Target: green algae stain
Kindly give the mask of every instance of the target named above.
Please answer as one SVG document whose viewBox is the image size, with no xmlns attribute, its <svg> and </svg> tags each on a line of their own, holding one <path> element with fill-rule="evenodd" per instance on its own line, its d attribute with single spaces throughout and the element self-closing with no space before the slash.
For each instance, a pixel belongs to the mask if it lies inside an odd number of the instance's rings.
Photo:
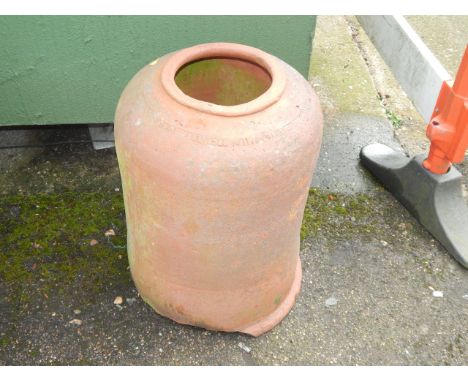
<svg viewBox="0 0 468 382">
<path fill-rule="evenodd" d="M 281 301 L 281 295 L 277 295 L 275 298 L 274 303 L 277 307 L 280 303 Z"/>
<path fill-rule="evenodd" d="M 7 347 L 10 344 L 11 340 L 9 337 L 5 336 L 4 336 L 0 338 L 0 349 L 3 348 Z"/>
<path fill-rule="evenodd" d="M 190 63 L 185 66 L 176 74 L 175 81 L 178 87 L 186 94 L 194 98 L 219 105 L 230 106 L 242 104 L 250 101 L 258 97 L 266 91 L 270 87 L 271 80 L 268 74 L 253 64 L 247 64 L 240 60 L 232 60 L 224 58 L 211 58 L 195 61 Z"/>
<path fill-rule="evenodd" d="M 103 193 L 68 192 L 59 194 L 39 194 L 27 196 L 0 196 L 0 283 L 6 286 L 8 293 L 7 299 L 16 306 L 24 307 L 36 298 L 48 298 L 53 295 L 66 295 L 72 290 L 83 291 L 78 296 L 92 296 L 110 285 L 129 285 L 131 282 L 125 248 L 126 237 L 125 216 L 122 195 L 118 193 Z M 106 237 L 103 233 L 112 228 L 117 235 Z M 91 239 L 99 240 L 97 245 L 90 246 Z"/>
</svg>

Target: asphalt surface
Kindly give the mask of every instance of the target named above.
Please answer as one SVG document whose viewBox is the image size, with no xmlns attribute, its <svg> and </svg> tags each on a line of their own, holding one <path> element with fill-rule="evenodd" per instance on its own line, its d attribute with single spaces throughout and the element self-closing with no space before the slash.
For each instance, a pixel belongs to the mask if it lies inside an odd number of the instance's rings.
<svg viewBox="0 0 468 382">
<path fill-rule="evenodd" d="M 423 125 L 417 135 L 400 130 L 410 126 L 409 114 L 399 114 L 398 104 L 376 102 L 378 89 L 369 90 L 368 84 L 379 86 L 380 81 L 371 74 L 386 71 L 377 58 L 362 59 L 370 50 L 364 39 L 352 35 L 353 20 L 340 17 L 322 17 L 319 24 L 314 48 L 318 58 L 326 50 L 330 56 L 325 66 L 332 70 L 348 69 L 346 89 L 356 101 L 353 105 L 338 103 L 339 84 L 329 84 L 333 79 L 321 74 L 321 66 L 313 63 L 311 81 L 322 100 L 325 117 L 324 141 L 313 185 L 325 198 L 320 207 L 328 212 L 328 196 L 344 206 L 346 213 L 327 212 L 316 229 L 302 244 L 301 256 L 304 274 L 301 292 L 292 311 L 276 328 L 258 338 L 235 333 L 218 333 L 178 324 L 158 315 L 140 299 L 131 281 L 124 258 L 119 275 L 101 279 L 99 288 L 85 288 L 80 282 L 92 273 L 83 268 L 79 278 L 68 282 L 56 274 L 50 275 L 63 281 L 45 295 L 36 292 L 41 281 L 31 276 L 20 292 L 31 295 L 27 302 L 12 298 L 14 281 L 0 280 L 0 364 L 9 365 L 352 365 L 468 365 L 468 270 L 464 269 L 419 225 L 415 219 L 360 166 L 358 158 L 360 146 L 377 141 L 408 152 L 420 150 Z M 114 148 L 95 152 L 89 144 L 63 146 L 36 151 L 26 160 L 20 152 L 10 158 L 0 174 L 0 195 L 4 198 L 14 195 L 32 196 L 41 194 L 60 195 L 67 192 L 100 194 L 121 193 L 120 180 Z M 39 135 L 39 140 L 88 139 L 86 127 L 79 127 L 69 130 L 50 130 Z M 345 69 L 326 32 L 332 29 L 340 49 L 348 49 L 348 65 Z M 403 123 L 394 124 L 386 117 L 385 108 L 396 113 Z M 0 239 L 0 255 L 8 259 L 7 244 Z M 392 88 L 390 100 L 403 99 L 404 94 Z M 113 304 L 117 295 L 123 298 L 122 305 Z M 467 164 L 458 167 L 468 177 Z M 9 208 L 7 214 L 17 214 L 15 208 Z M 115 256 L 121 256 L 126 250 L 116 250 Z M 32 264 L 26 264 L 29 273 L 34 271 Z M 363 80 L 368 82 L 359 92 Z"/>
</svg>

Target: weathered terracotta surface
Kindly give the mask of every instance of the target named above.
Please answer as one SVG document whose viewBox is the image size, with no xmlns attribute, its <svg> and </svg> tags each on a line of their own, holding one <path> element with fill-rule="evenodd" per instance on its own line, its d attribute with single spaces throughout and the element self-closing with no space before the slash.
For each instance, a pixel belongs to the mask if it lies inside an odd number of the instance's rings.
<svg viewBox="0 0 468 382">
<path fill-rule="evenodd" d="M 299 254 L 301 221 L 315 164 L 319 153 L 322 131 L 322 115 L 317 97 L 306 80 L 292 68 L 280 60 L 255 48 L 229 43 L 213 43 L 193 47 L 169 54 L 149 64 L 136 74 L 124 91 L 118 104 L 115 121 L 116 148 L 122 177 L 128 232 L 128 251 L 131 273 L 140 294 L 157 312 L 178 322 L 220 331 L 239 331 L 257 336 L 269 330 L 283 319 L 292 307 L 301 284 L 301 268 Z"/>
</svg>

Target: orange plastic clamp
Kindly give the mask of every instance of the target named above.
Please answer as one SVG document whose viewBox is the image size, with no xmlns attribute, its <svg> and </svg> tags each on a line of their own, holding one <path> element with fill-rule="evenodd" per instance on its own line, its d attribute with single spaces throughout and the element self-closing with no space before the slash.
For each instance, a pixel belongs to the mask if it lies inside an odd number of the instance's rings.
<svg viewBox="0 0 468 382">
<path fill-rule="evenodd" d="M 452 163 L 459 163 L 463 161 L 468 144 L 468 44 L 467 46 L 454 83 L 452 87 L 446 82 L 443 82 L 430 122 L 427 128 L 426 134 L 431 141 L 430 151 L 427 159 L 423 162 L 423 166 L 428 170 L 437 174 L 443 174 L 448 171 Z"/>
</svg>

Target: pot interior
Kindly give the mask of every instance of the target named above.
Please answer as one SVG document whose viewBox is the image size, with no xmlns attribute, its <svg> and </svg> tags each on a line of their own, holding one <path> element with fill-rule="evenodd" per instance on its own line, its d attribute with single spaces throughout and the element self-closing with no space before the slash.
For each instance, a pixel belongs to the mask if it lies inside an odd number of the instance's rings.
<svg viewBox="0 0 468 382">
<path fill-rule="evenodd" d="M 271 87 L 272 79 L 268 71 L 259 65 L 253 62 L 240 59 L 225 57 L 212 57 L 189 62 L 181 67 L 177 72 L 175 76 L 175 82 L 180 89 L 187 95 L 191 97 L 202 101 L 225 106 L 232 106 L 246 103 L 258 97 Z"/>
</svg>

